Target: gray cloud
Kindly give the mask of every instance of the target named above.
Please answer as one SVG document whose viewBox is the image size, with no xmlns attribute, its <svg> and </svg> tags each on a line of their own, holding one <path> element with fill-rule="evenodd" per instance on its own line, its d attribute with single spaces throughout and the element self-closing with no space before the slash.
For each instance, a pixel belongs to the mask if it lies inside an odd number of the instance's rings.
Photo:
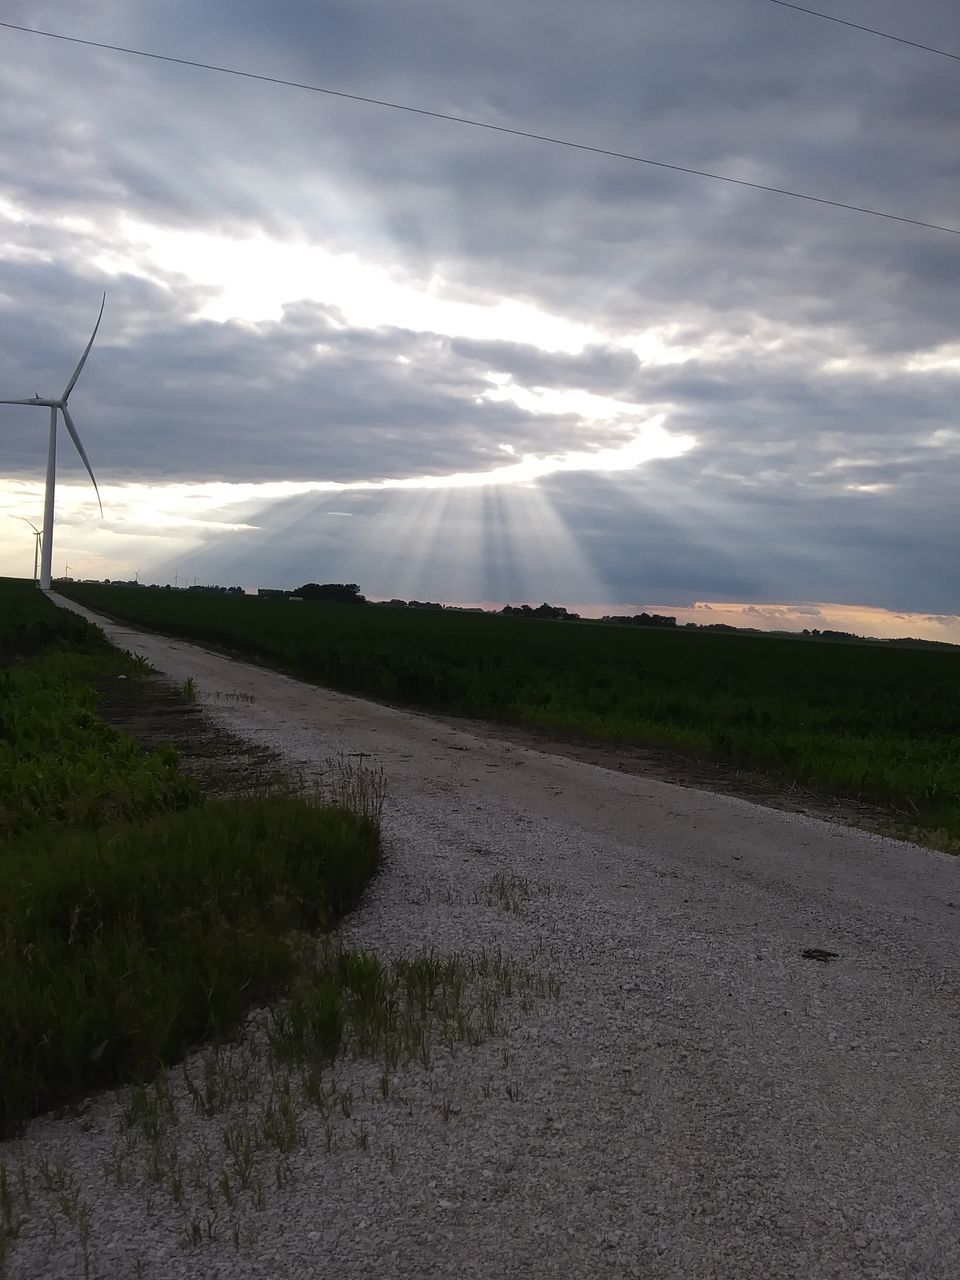
<svg viewBox="0 0 960 1280">
<path fill-rule="evenodd" d="M 581 557 L 581 570 L 602 598 L 850 599 L 936 613 L 955 607 L 959 583 L 943 538 L 957 471 L 957 371 L 906 372 L 906 358 L 954 341 L 960 262 L 955 238 L 680 175 L 345 102 L 2 32 L 0 195 L 31 214 L 30 223 L 1 223 L 0 372 L 2 395 L 58 389 L 82 348 L 101 286 L 110 290 L 103 338 L 76 393 L 76 415 L 100 475 L 116 479 L 351 480 L 489 468 L 507 460 L 500 444 L 535 453 L 622 443 L 623 428 L 478 401 L 491 369 L 523 386 L 578 389 L 638 402 L 699 441 L 690 455 L 621 477 L 563 477 L 541 484 L 544 503 Z M 147 6 L 85 0 L 69 8 L 20 0 L 9 19 L 410 102 L 929 219 L 953 223 L 957 177 L 955 72 L 933 58 L 749 0 L 660 7 L 610 0 L 590 7 L 542 0 L 452 10 L 437 0 L 371 0 Z M 280 321 L 222 324 L 194 319 L 210 292 L 181 276 L 107 278 L 95 263 L 120 241 L 124 215 L 166 228 L 309 242 L 376 262 L 425 281 L 442 274 L 449 297 L 492 303 L 505 295 L 594 326 L 608 336 L 574 356 L 527 344 L 345 326 L 330 305 L 291 297 Z M 390 540 L 390 520 L 439 509 L 417 496 L 354 500 L 364 519 L 320 521 L 323 503 L 310 497 L 262 511 L 262 530 L 203 548 L 212 567 L 259 558 L 263 573 L 288 578 L 328 554 L 383 582 L 393 561 L 461 598 L 547 594 L 554 570 L 522 492 L 451 497 L 442 511 L 449 535 L 414 565 Z M 844 16 L 949 47 L 960 34 L 939 4 L 852 0 Z M 1 411 L 5 474 L 40 476 L 43 422 L 35 410 Z M 643 363 L 615 340 L 651 326 L 667 326 L 697 357 L 672 366 Z M 849 369 L 824 369 L 835 356 L 852 360 Z"/>
</svg>

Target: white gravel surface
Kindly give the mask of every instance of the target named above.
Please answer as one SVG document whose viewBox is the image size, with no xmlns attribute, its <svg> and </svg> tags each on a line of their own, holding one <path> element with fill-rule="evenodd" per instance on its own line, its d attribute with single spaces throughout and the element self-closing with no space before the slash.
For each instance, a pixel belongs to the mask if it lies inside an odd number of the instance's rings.
<svg viewBox="0 0 960 1280">
<path fill-rule="evenodd" d="M 120 1188 L 108 1172 L 121 1144 L 118 1097 L 104 1095 L 80 1118 L 37 1121 L 23 1139 L 0 1148 L 15 1188 L 21 1167 L 33 1194 L 7 1267 L 13 1277 L 84 1276 L 125 1277 L 730 1277 L 950 1277 L 960 1276 L 957 922 L 960 864 L 945 855 L 731 798 L 638 778 L 472 735 L 461 729 L 330 692 L 181 643 L 102 622 L 109 636 L 179 682 L 193 676 L 204 704 L 226 727 L 306 764 L 358 752 L 384 768 L 389 864 L 343 936 L 384 954 L 497 946 L 561 980 L 560 994 L 510 1006 L 508 1034 L 397 1072 L 384 1099 L 376 1064 L 344 1061 L 335 1069 L 338 1087 L 352 1091 L 351 1116 L 304 1112 L 307 1145 L 263 1166 L 263 1202 L 213 1195 L 210 1210 L 191 1183 L 181 1204 L 140 1172 L 135 1151 Z M 184 1167 L 208 1144 L 214 1173 L 224 1164 L 223 1120 L 202 1121 L 183 1104 L 177 1133 Z M 532 886 L 519 914 L 489 890 L 497 872 L 524 878 Z M 807 947 L 839 953 L 829 964 L 802 958 Z M 204 1239 L 188 1245 L 192 1220 Z"/>
</svg>

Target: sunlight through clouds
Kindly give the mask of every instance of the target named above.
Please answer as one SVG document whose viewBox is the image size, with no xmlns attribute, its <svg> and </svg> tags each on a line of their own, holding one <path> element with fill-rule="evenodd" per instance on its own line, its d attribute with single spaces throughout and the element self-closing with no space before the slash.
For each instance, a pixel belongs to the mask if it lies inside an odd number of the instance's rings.
<svg viewBox="0 0 960 1280">
<path fill-rule="evenodd" d="M 127 247 L 111 252 L 100 265 L 114 270 L 127 269 L 142 274 L 177 273 L 216 290 L 197 317 L 221 322 L 234 319 L 252 322 L 280 319 L 284 306 L 295 300 L 311 300 L 337 309 L 350 326 L 373 329 L 395 327 L 456 337 L 526 342 L 551 352 L 578 353 L 587 345 L 604 339 L 594 326 L 572 322 L 521 301 L 504 298 L 492 304 L 466 302 L 449 296 L 446 280 L 435 272 L 427 281 L 350 253 L 336 253 L 311 243 L 292 243 L 260 235 L 244 239 L 166 229 L 126 219 L 120 224 Z"/>
<path fill-rule="evenodd" d="M 363 482 L 345 485 L 344 489 L 362 489 L 479 488 L 487 486 L 526 483 L 561 473 L 580 472 L 613 472 L 630 471 L 651 460 L 679 457 L 693 449 L 697 442 L 691 435 L 672 435 L 663 428 L 661 415 L 647 423 L 639 434 L 622 446 L 589 451 L 580 450 L 544 457 L 529 455 L 518 461 L 485 471 L 455 473 L 443 476 L 385 480 L 371 484 Z"/>
<path fill-rule="evenodd" d="M 457 564 L 470 562 L 482 540 L 496 553 L 508 580 L 522 586 L 515 565 L 524 563 L 523 590 L 541 591 L 588 583 L 590 566 L 537 484 L 546 477 L 577 472 L 622 475 L 658 458 L 676 458 L 696 447 L 693 436 L 668 434 L 661 415 L 648 422 L 622 447 L 575 451 L 544 457 L 529 454 L 485 471 L 345 482 L 323 480 L 233 484 L 222 481 L 157 485 L 101 484 L 105 518 L 97 521 L 88 490 L 82 485 L 58 485 L 58 556 L 71 556 L 80 576 L 121 576 L 132 571 L 131 562 L 157 564 L 157 540 L 162 540 L 167 560 L 184 556 L 225 535 L 242 536 L 269 527 L 275 505 L 311 495 L 408 495 L 417 499 L 389 509 L 389 515 L 349 523 L 349 546 L 356 555 L 374 538 L 381 562 L 388 558 L 397 570 L 389 574 L 411 592 L 427 555 L 443 567 L 444 579 L 457 585 Z M 42 507 L 42 485 L 36 481 L 0 484 L 0 515 L 32 518 Z M 520 489 L 522 502 L 473 503 L 471 521 L 462 505 L 453 512 L 452 494 Z M 493 576 L 463 594 L 474 596 L 487 592 Z M 11 544 L 15 534 L 8 526 L 0 540 Z M 487 524 L 495 512 L 499 522 L 493 530 Z M 378 520 L 387 522 L 379 538 Z"/>
<path fill-rule="evenodd" d="M 592 344 L 606 344 L 631 352 L 648 365 L 674 365 L 707 354 L 720 355 L 720 347 L 680 341 L 678 324 L 663 324 L 625 332 L 568 319 L 522 300 L 502 296 L 495 302 L 469 302 L 455 296 L 447 280 L 436 271 L 427 279 L 354 253 L 333 252 L 315 243 L 280 240 L 263 234 L 243 238 L 167 228 L 122 216 L 112 241 L 91 259 L 93 264 L 110 276 L 126 273 L 169 287 L 169 277 L 182 277 L 213 292 L 193 318 L 254 323 L 280 320 L 285 306 L 303 299 L 336 309 L 348 326 L 372 329 L 391 327 L 464 339 L 495 340 L 525 344 L 550 353 L 576 355 Z M 736 344 L 768 350 L 782 343 L 780 335 L 761 343 L 755 333 Z"/>
<path fill-rule="evenodd" d="M 376 572 L 391 597 L 407 598 L 427 595 L 432 599 L 438 572 L 437 558 L 442 552 L 440 569 L 449 577 L 451 558 L 458 554 L 463 535 L 448 526 L 451 491 L 422 491 L 414 492 L 403 503 L 389 498 L 380 501 L 375 510 L 351 527 L 351 562 L 356 564 L 355 576 L 369 581 L 370 572 Z"/>
<path fill-rule="evenodd" d="M 526 387 L 515 383 L 509 374 L 489 370 L 484 376 L 493 386 L 480 397 L 481 401 L 513 403 L 523 411 L 534 414 L 575 414 L 587 421 L 607 422 L 647 417 L 649 410 L 644 406 L 581 390 L 538 386 Z M 656 425 L 662 424 L 662 415 L 656 421 Z"/>
<path fill-rule="evenodd" d="M 697 441 L 691 435 L 673 435 L 662 427 L 662 415 L 650 420 L 633 439 L 619 447 L 572 451 L 549 456 L 526 455 L 519 460 L 484 471 L 349 482 L 322 481 L 230 482 L 173 483 L 165 485 L 101 484 L 107 523 L 130 522 L 156 530 L 208 526 L 240 530 L 249 526 L 242 521 L 221 521 L 212 513 L 241 504 L 275 501 L 310 493 L 325 494 L 391 491 L 468 489 L 499 485 L 526 484 L 559 473 L 584 472 L 618 472 L 632 470 L 651 460 L 679 457 L 693 449 Z M 1 482 L 0 507 L 6 514 L 22 515 L 42 501 L 42 486 L 35 482 Z M 71 511 L 89 505 L 89 496 L 83 486 L 62 485 L 58 486 L 58 513 L 61 519 Z"/>
<path fill-rule="evenodd" d="M 607 156 L 212 73 L 8 33 L 13 57 L 1 94 L 11 122 L 0 143 L 0 394 L 56 388 L 78 357 L 102 288 L 109 294 L 103 328 L 77 394 L 77 422 L 106 497 L 103 522 L 65 439 L 58 496 L 57 569 L 111 578 L 138 569 L 278 580 L 360 564 L 403 595 L 467 591 L 489 601 L 590 589 L 580 600 L 696 600 L 847 599 L 935 611 L 957 606 L 960 570 L 948 536 L 959 462 L 954 238 L 924 222 L 950 229 L 956 194 L 942 162 L 955 133 L 954 99 L 920 50 L 860 59 L 824 24 L 797 22 L 797 43 L 782 36 L 791 16 L 763 5 L 768 22 L 695 0 L 696 20 L 678 25 L 671 6 L 591 5 L 588 35 L 541 0 L 526 23 L 506 4 L 501 23 L 476 6 L 451 25 L 433 0 L 413 24 L 376 0 L 377 20 L 358 24 L 352 6 L 249 6 L 228 32 L 237 66 L 413 100 L 495 123 L 546 122 L 557 136 L 610 143 Z M 119 46 L 160 48 L 181 25 L 201 52 L 223 44 L 225 7 L 95 4 L 83 6 L 91 36 L 106 22 Z M 12 407 L 0 412 L 0 514 L 42 518 L 43 421 Z M 637 149 L 637 121 L 656 120 L 659 154 L 708 171 L 722 154 L 727 177 L 768 179 L 778 195 L 624 162 Z M 0 519 L 0 559 L 31 569 L 30 531 L 17 520 Z M 792 189 L 851 199 L 846 210 L 787 198 Z M 900 202 L 915 224 L 865 217 Z"/>
</svg>

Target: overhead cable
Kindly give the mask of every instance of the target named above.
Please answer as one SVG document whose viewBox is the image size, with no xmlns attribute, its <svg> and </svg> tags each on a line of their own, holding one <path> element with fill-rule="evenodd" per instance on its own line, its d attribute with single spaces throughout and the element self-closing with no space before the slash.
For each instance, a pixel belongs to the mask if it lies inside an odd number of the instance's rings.
<svg viewBox="0 0 960 1280">
<path fill-rule="evenodd" d="M 899 223 L 960 236 L 960 228 L 949 226 L 824 197 L 747 180 L 589 144 L 405 104 L 234 68 L 36 29 L 0 20 L 0 27 L 54 40 L 227 75 L 243 79 L 292 88 L 501 134 L 694 176 L 844 210 Z"/>
<path fill-rule="evenodd" d="M 847 20 L 791 2 L 791 0 L 767 0 L 780 7 L 790 9 L 847 27 L 953 60 L 960 62 L 960 55 Z"/>
</svg>

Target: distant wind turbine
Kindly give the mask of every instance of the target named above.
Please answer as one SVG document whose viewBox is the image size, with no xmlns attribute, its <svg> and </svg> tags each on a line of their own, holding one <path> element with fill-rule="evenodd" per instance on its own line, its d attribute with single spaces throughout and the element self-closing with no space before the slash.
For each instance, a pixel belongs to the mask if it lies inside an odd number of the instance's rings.
<svg viewBox="0 0 960 1280">
<path fill-rule="evenodd" d="M 105 304 L 104 293 L 98 318 L 90 339 L 62 395 L 56 399 L 42 397 L 38 394 L 31 399 L 11 400 L 0 400 L 0 404 L 27 405 L 50 408 L 50 417 L 42 539 L 40 585 L 43 590 L 51 589 L 52 563 L 58 413 L 62 413 L 66 427 L 95 488 L 102 518 L 103 510 L 96 479 L 73 420 L 67 406 L 67 401 L 78 379 L 88 357 L 98 330 Z"/>
<path fill-rule="evenodd" d="M 33 531 L 35 538 L 35 552 L 33 578 L 35 585 L 38 579 L 38 565 L 42 540 L 42 533 L 31 521 L 24 517 L 14 517 L 28 524 Z"/>
</svg>

